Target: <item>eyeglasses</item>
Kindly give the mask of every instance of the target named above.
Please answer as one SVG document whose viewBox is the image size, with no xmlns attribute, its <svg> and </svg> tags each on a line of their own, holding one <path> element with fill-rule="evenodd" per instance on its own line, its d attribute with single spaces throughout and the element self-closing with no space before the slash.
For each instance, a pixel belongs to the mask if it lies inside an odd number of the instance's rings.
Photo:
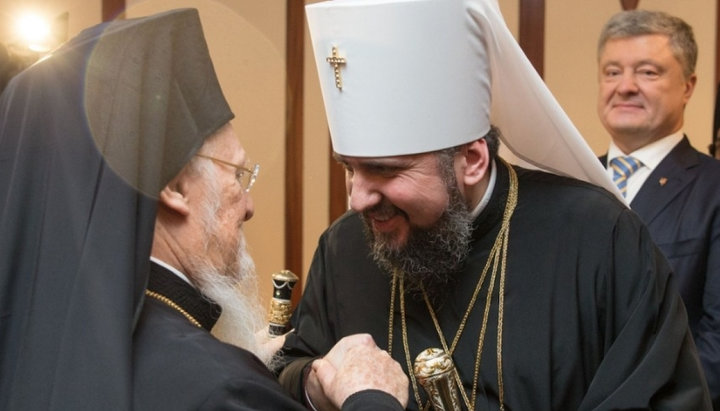
<svg viewBox="0 0 720 411">
<path fill-rule="evenodd" d="M 256 164 L 250 169 L 213 157 L 201 154 L 195 154 L 195 156 L 208 159 L 219 163 L 225 165 L 230 166 L 236 169 L 235 177 L 239 184 L 243 187 L 245 192 L 249 192 L 251 188 L 254 184 L 258 176 L 260 167 L 259 164 Z"/>
</svg>

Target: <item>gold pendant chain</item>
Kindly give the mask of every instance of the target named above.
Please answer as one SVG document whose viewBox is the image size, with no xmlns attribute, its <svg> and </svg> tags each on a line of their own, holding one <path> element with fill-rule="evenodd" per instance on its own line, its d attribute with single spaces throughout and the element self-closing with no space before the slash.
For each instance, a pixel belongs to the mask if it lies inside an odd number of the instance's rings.
<svg viewBox="0 0 720 411">
<path fill-rule="evenodd" d="M 388 326 L 388 347 L 387 352 L 392 356 L 393 340 L 394 310 L 394 306 L 396 291 L 397 277 L 396 273 L 393 273 L 392 277 L 390 302 Z M 407 370 L 410 372 L 410 369 Z"/>
<path fill-rule="evenodd" d="M 190 314 L 166 296 L 160 294 L 146 289 L 145 294 L 150 297 L 154 298 L 162 302 L 181 313 L 184 316 L 194 325 L 202 329 L 202 325 Z"/>
<path fill-rule="evenodd" d="M 498 390 L 500 410 L 504 410 L 504 391 L 502 375 L 502 332 L 504 312 L 504 297 L 507 261 L 507 252 L 509 236 L 509 223 L 517 204 L 518 190 L 517 174 L 513 168 L 502 160 L 509 172 L 509 191 L 501 227 L 463 317 L 450 347 L 448 346 L 436 315 L 423 287 L 422 290 L 423 296 L 435 328 L 443 348 L 451 357 L 463 332 L 468 318 L 474 307 L 490 266 L 493 266 L 484 309 L 481 329 L 479 335 L 473 377 L 472 398 L 468 399 L 456 366 L 454 376 L 468 410 L 475 410 L 480 364 L 493 292 L 495 287 L 499 265 L 500 271 L 498 298 L 498 310 L 497 341 L 496 348 L 497 356 Z M 394 304 L 397 285 L 397 278 L 400 277 L 400 308 L 403 343 L 408 370 L 412 384 L 415 398 L 420 409 L 428 408 L 429 400 L 424 408 L 421 403 L 418 386 L 413 373 L 407 334 L 404 291 L 404 278 L 402 273 L 395 272 L 392 278 L 388 336 L 388 351 L 392 356 Z"/>
<path fill-rule="evenodd" d="M 415 375 L 412 366 L 408 341 L 407 334 L 407 328 L 405 311 L 404 284 L 404 278 L 401 278 L 400 283 L 400 301 L 401 321 L 401 325 L 403 340 L 403 346 L 405 354 L 408 370 L 414 391 L 417 404 L 420 409 L 427 408 L 430 404 L 429 400 L 424 408 L 422 405 Z"/>
</svg>

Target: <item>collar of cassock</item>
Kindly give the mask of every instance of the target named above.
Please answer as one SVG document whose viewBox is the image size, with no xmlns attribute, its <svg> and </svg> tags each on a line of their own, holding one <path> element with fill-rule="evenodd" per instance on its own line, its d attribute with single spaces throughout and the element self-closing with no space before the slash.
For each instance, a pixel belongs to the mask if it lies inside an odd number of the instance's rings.
<svg viewBox="0 0 720 411">
<path fill-rule="evenodd" d="M 495 161 L 493 169 L 495 176 L 494 186 L 489 198 L 482 200 L 486 203 L 473 222 L 473 238 L 477 240 L 488 234 L 491 230 L 498 229 L 504 213 L 509 190 L 509 172 L 507 167 L 513 167 L 504 161 Z M 517 171 L 522 173 L 522 170 Z"/>
<path fill-rule="evenodd" d="M 153 262 L 151 268 L 148 285 L 147 289 L 160 294 L 166 297 L 183 309 L 199 322 L 204 329 L 210 331 L 218 319 L 221 313 L 221 307 L 217 304 L 201 294 L 198 290 L 180 278 L 161 266 Z"/>
</svg>

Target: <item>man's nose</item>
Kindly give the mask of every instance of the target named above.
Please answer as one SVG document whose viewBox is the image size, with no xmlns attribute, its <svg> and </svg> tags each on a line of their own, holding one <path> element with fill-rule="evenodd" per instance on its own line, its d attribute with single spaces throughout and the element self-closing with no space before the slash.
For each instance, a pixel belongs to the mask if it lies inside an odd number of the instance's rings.
<svg viewBox="0 0 720 411">
<path fill-rule="evenodd" d="M 350 207 L 357 212 L 361 212 L 371 208 L 380 203 L 382 196 L 381 192 L 379 191 L 376 183 L 359 173 L 355 173 L 353 176 L 346 176 L 346 185 L 348 190 L 348 194 L 350 198 Z"/>
<path fill-rule="evenodd" d="M 251 219 L 254 215 L 254 202 L 252 197 L 249 192 L 245 192 L 244 194 L 245 198 L 245 209 L 246 207 L 244 221 L 247 221 Z"/>
<path fill-rule="evenodd" d="M 633 73 L 624 73 L 619 77 L 619 82 L 617 88 L 618 92 L 626 94 L 629 93 L 636 93 L 638 90 L 636 78 Z"/>
</svg>

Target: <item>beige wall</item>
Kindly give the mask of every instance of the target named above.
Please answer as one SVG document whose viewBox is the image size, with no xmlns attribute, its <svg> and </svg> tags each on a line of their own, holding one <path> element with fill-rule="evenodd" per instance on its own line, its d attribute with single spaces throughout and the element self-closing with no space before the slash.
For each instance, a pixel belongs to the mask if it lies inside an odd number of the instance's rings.
<svg viewBox="0 0 720 411">
<path fill-rule="evenodd" d="M 261 296 L 267 300 L 270 294 L 269 274 L 284 268 L 284 175 L 285 78 L 285 26 L 286 0 L 128 0 L 128 17 L 138 16 L 178 7 L 195 7 L 199 9 L 213 59 L 225 93 L 236 115 L 234 124 L 251 158 L 262 165 L 260 178 L 252 193 L 256 208 L 256 215 L 245 228 L 260 276 Z M 545 77 L 547 84 L 597 154 L 603 153 L 609 141 L 595 113 L 596 87 L 595 43 L 600 27 L 609 16 L 620 9 L 619 1 L 608 0 L 594 1 L 546 0 L 546 32 Z M 304 102 L 304 159 L 303 274 L 308 270 L 319 234 L 328 226 L 328 192 L 329 138 L 308 34 L 305 30 L 306 52 Z M 640 8 L 653 7 L 681 16 L 693 25 L 700 48 L 698 67 L 698 87 L 687 109 L 686 130 L 695 146 L 703 150 L 709 142 L 714 100 L 715 0 L 641 0 Z M 3 0 L 0 6 L 0 29 L 7 25 L 7 21 L 19 8 L 37 5 L 53 17 L 69 11 L 68 30 L 70 36 L 101 20 L 101 1 L 73 0 Z M 512 33 L 518 33 L 518 0 L 498 0 Z"/>
<path fill-rule="evenodd" d="M 609 137 L 600 122 L 596 113 L 597 90 L 597 76 L 596 53 L 597 38 L 603 23 L 622 8 L 618 0 L 586 1 L 546 0 L 545 33 L 545 57 L 544 78 L 547 85 L 596 154 L 605 153 L 609 142 Z M 697 67 L 698 82 L 695 92 L 686 109 L 685 130 L 692 144 L 704 153 L 712 135 L 713 112 L 716 88 L 715 73 L 716 0 L 641 0 L 638 8 L 660 10 L 682 17 L 692 26 L 699 48 L 699 55 Z M 499 0 L 500 6 L 510 29 L 518 37 L 518 0 Z"/>
<path fill-rule="evenodd" d="M 329 207 L 329 182 L 330 142 L 316 67 L 312 54 L 312 47 L 306 23 L 305 32 L 305 51 L 306 55 L 304 71 L 305 82 L 304 91 L 305 110 L 304 115 L 304 132 L 305 146 L 304 161 L 306 173 L 304 184 L 304 200 L 303 275 L 308 271 L 319 236 L 328 225 Z M 318 0 L 312 0 L 304 2 L 308 4 L 314 3 Z"/>
<path fill-rule="evenodd" d="M 232 122 L 251 161 L 261 164 L 261 172 L 251 194 L 255 205 L 255 216 L 244 226 L 249 248 L 255 259 L 259 280 L 261 296 L 266 302 L 272 294 L 270 273 L 284 269 L 285 181 L 285 11 L 285 0 L 242 1 L 186 0 L 146 0 L 142 1 L 128 1 L 127 17 L 142 16 L 173 8 L 192 7 L 199 10 L 209 48 L 222 87 L 236 118 Z"/>
<path fill-rule="evenodd" d="M 284 268 L 284 194 L 285 154 L 284 150 L 285 76 L 285 0 L 224 0 L 151 0 L 139 1 L 127 0 L 127 17 L 135 17 L 181 7 L 193 7 L 199 10 L 210 52 L 224 92 L 236 116 L 233 123 L 251 160 L 261 164 L 260 176 L 252 192 L 256 210 L 255 216 L 245 229 L 251 251 L 255 257 L 261 290 L 266 306 L 272 291 L 269 274 Z M 29 0 L 1 0 L 0 14 L 3 18 L 0 28 L 4 29 L 15 14 L 27 8 L 34 8 L 53 17 L 68 11 L 68 33 L 71 38 L 84 28 L 99 23 L 101 19 L 101 1 L 69 0 L 37 1 L 37 7 Z"/>
<path fill-rule="evenodd" d="M 596 114 L 597 87 L 596 48 L 597 37 L 603 23 L 613 14 L 621 10 L 618 0 L 588 1 L 547 0 L 546 31 L 545 80 L 551 90 L 596 153 L 601 153 L 606 150 L 609 139 Z M 698 82 L 693 96 L 686 109 L 685 130 L 694 146 L 705 153 L 712 133 L 713 111 L 716 86 L 714 77 L 715 56 L 716 0 L 641 0 L 638 8 L 661 10 L 679 16 L 692 25 L 699 47 L 699 54 L 697 70 Z"/>
<path fill-rule="evenodd" d="M 607 148 L 609 138 L 598 120 L 596 112 L 596 41 L 602 24 L 613 14 L 621 10 L 620 2 L 616 0 L 586 1 L 546 0 L 545 66 L 544 71 L 546 83 L 596 154 L 602 154 Z M 697 71 L 699 80 L 697 88 L 686 110 L 686 130 L 693 145 L 705 153 L 712 127 L 715 88 L 714 81 L 716 0 L 640 0 L 640 8 L 654 8 L 680 16 L 693 26 L 700 50 Z M 326 226 L 327 204 L 327 154 L 329 140 L 314 65 L 311 61 L 306 65 L 305 114 L 306 167 L 308 174 L 306 181 L 305 202 L 306 212 L 304 246 L 304 266 L 308 268 L 317 237 Z M 511 31 L 517 38 L 519 14 L 519 0 L 498 0 L 502 12 Z M 312 49 L 306 37 L 306 50 L 308 61 L 312 59 Z M 317 1 L 307 0 L 307 4 Z"/>
</svg>

